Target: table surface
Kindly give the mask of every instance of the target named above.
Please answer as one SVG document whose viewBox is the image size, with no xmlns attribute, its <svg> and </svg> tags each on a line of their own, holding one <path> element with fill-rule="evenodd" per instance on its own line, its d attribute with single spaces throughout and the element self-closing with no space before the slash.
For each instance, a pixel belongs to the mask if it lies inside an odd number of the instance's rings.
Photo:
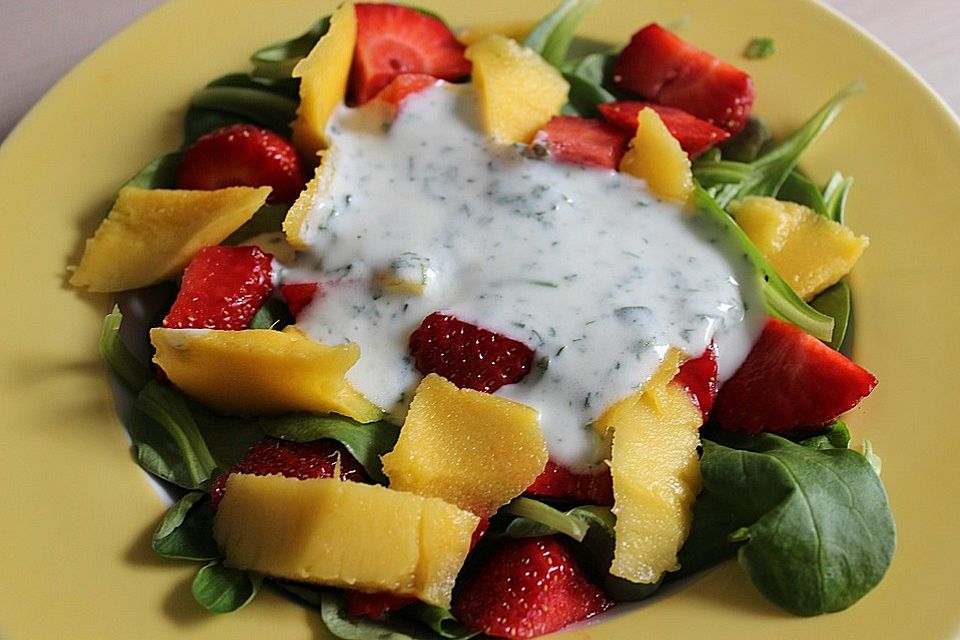
<svg viewBox="0 0 960 640">
<path fill-rule="evenodd" d="M 160 0 L 60 0 L 0 0 L 0 88 L 0 140 L 4 139 L 13 127 L 53 84 L 85 56 L 112 35 L 159 4 Z M 828 0 L 829 4 L 871 33 L 909 64 L 936 90 L 955 113 L 960 113 L 960 12 L 960 3 L 955 0 L 919 0 L 912 2 L 897 0 Z"/>
</svg>

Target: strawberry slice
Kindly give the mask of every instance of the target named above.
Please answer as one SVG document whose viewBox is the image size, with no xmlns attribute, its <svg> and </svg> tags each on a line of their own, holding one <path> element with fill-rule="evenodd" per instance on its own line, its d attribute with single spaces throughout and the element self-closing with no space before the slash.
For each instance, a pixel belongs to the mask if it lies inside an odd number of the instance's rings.
<svg viewBox="0 0 960 640">
<path fill-rule="evenodd" d="M 344 598 L 347 614 L 352 617 L 364 617 L 372 619 L 377 619 L 389 612 L 401 609 L 417 601 L 417 599 L 410 596 L 402 596 L 387 592 L 368 593 L 352 590 L 344 590 L 342 594 Z"/>
<path fill-rule="evenodd" d="M 598 586 L 588 579 L 576 562 L 570 549 L 555 537 L 505 539 L 474 577 L 455 593 L 451 609 L 455 616 L 468 627 L 493 636 L 508 638 L 529 638 L 549 633 L 601 613 L 613 604 Z"/>
<path fill-rule="evenodd" d="M 170 310 L 163 321 L 163 326 L 169 328 L 205 328 L 225 330 L 240 330 L 248 328 L 253 317 L 272 292 L 272 255 L 264 253 L 256 246 L 209 246 L 200 250 L 191 261 L 184 272 L 179 292 Z"/>
<path fill-rule="evenodd" d="M 616 171 L 626 150 L 628 141 L 631 136 L 618 128 L 600 120 L 582 118 L 574 116 L 554 116 L 534 137 L 532 144 L 533 151 L 539 155 L 542 151 L 559 161 L 595 166 Z"/>
<path fill-rule="evenodd" d="M 234 186 L 270 186 L 273 190 L 266 201 L 293 203 L 305 186 L 304 171 L 297 150 L 283 137 L 269 130 L 246 124 L 236 124 L 216 130 L 201 137 L 184 152 L 176 177 L 176 187 L 183 189 L 211 190 Z"/>
<path fill-rule="evenodd" d="M 711 342 L 702 355 L 685 361 L 674 378 L 674 381 L 681 385 L 692 399 L 696 402 L 701 412 L 704 423 L 707 421 L 717 393 L 718 373 L 715 344 Z"/>
<path fill-rule="evenodd" d="M 597 105 L 598 109 L 606 121 L 633 135 L 637 128 L 637 117 L 642 108 L 650 108 L 657 112 L 669 132 L 675 137 L 691 159 L 696 157 L 712 147 L 731 137 L 729 132 L 679 109 L 642 101 L 621 101 Z"/>
<path fill-rule="evenodd" d="M 448 379 L 459 387 L 492 393 L 504 385 L 517 382 L 527 374 L 532 363 L 534 352 L 521 342 L 462 321 L 452 316 L 434 313 L 425 318 L 419 327 L 410 336 L 409 349 L 418 370 L 424 375 L 436 373 Z"/>
<path fill-rule="evenodd" d="M 336 440 L 324 439 L 303 443 L 299 443 L 268 437 L 253 445 L 241 461 L 233 468 L 232 472 L 257 475 L 267 475 L 276 474 L 301 479 L 324 478 L 333 477 L 338 464 L 340 479 L 361 482 L 368 482 L 368 476 L 360 463 Z M 228 474 L 224 473 L 216 478 L 211 488 L 211 498 L 216 507 L 222 499 L 225 492 Z"/>
<path fill-rule="evenodd" d="M 407 97 L 440 83 L 441 81 L 430 75 L 419 73 L 402 73 L 394 78 L 376 95 L 376 99 L 398 108 Z"/>
<path fill-rule="evenodd" d="M 751 77 L 744 72 L 689 44 L 671 32 L 652 22 L 633 35 L 630 42 L 621 52 L 614 67 L 614 83 L 620 87 L 660 104 L 678 108 L 729 131 L 732 135 L 742 129 L 749 115 L 754 99 L 754 91 Z"/>
<path fill-rule="evenodd" d="M 464 47 L 442 21 L 407 7 L 389 4 L 374 4 L 360 3 L 355 6 L 357 22 L 357 37 L 349 83 L 352 100 L 360 106 L 375 96 L 398 75 L 406 73 L 427 74 L 436 78 L 453 81 L 470 74 L 471 64 L 464 56 Z"/>
<path fill-rule="evenodd" d="M 872 391 L 878 381 L 873 375 L 841 354 L 792 324 L 771 317 L 767 322 L 759 339 L 740 368 L 720 388 L 713 407 L 713 420 L 727 430 L 782 433 L 796 429 L 808 430 L 824 426 L 855 406 Z"/>
<path fill-rule="evenodd" d="M 524 492 L 530 495 L 552 498 L 558 498 L 606 506 L 614 504 L 612 478 L 609 467 L 604 467 L 594 472 L 584 473 L 578 473 L 549 459 L 544 470 Z"/>
<path fill-rule="evenodd" d="M 280 285 L 280 292 L 286 303 L 291 314 L 296 318 L 312 301 L 321 290 L 321 285 L 318 283 L 292 283 Z"/>
</svg>

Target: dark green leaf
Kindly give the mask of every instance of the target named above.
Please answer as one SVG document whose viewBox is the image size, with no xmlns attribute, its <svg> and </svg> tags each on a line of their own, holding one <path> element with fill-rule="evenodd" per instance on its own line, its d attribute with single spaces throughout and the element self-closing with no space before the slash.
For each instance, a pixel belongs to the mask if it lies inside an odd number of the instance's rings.
<svg viewBox="0 0 960 640">
<path fill-rule="evenodd" d="M 252 218 L 224 240 L 222 244 L 231 245 L 237 245 L 259 234 L 277 232 L 282 230 L 282 224 L 289 207 L 284 204 L 269 204 L 263 206 L 254 214 Z"/>
<path fill-rule="evenodd" d="M 264 89 L 248 87 L 214 86 L 203 89 L 193 96 L 191 103 L 192 108 L 234 115 L 243 120 L 270 129 L 284 135 L 289 135 L 289 125 L 296 117 L 297 101 Z"/>
<path fill-rule="evenodd" d="M 272 44 L 255 51 L 251 58 L 254 68 L 251 74 L 258 77 L 274 79 L 289 78 L 293 69 L 299 61 L 309 53 L 329 28 L 330 15 L 322 17 L 310 27 L 308 31 L 296 38 Z"/>
<path fill-rule="evenodd" d="M 287 306 L 283 301 L 274 298 L 267 301 L 257 312 L 251 320 L 250 329 L 271 329 L 280 330 L 294 322 L 294 320 Z"/>
<path fill-rule="evenodd" d="M 774 603 L 797 615 L 810 615 L 846 609 L 877 585 L 889 566 L 895 546 L 895 530 L 885 490 L 864 455 L 847 448 L 818 449 L 797 444 L 773 434 L 761 434 L 744 441 L 744 449 L 732 449 L 705 439 L 701 468 L 705 489 L 736 518 L 727 536 L 732 543 L 742 543 L 738 550 L 738 560 L 759 590 Z"/>
<path fill-rule="evenodd" d="M 352 618 L 347 614 L 343 598 L 330 589 L 321 591 L 320 611 L 322 620 L 331 634 L 343 640 L 436 640 L 438 636 L 424 626 L 396 615 L 388 614 L 377 620 L 362 617 Z"/>
<path fill-rule="evenodd" d="M 821 215 L 827 216 L 826 206 L 820 189 L 808 178 L 795 169 L 789 174 L 776 195 L 776 199 L 797 203 L 808 207 Z"/>
<path fill-rule="evenodd" d="M 844 342 L 846 335 L 852 307 L 851 292 L 848 285 L 841 281 L 832 286 L 816 296 L 810 303 L 814 309 L 834 319 L 834 332 L 829 344 L 834 350 L 840 350 Z"/>
<path fill-rule="evenodd" d="M 192 584 L 192 592 L 195 600 L 207 610 L 214 613 L 226 613 L 238 610 L 244 606 L 254 598 L 258 592 L 263 580 L 262 576 L 223 566 L 219 560 L 215 560 L 202 567 L 197 573 Z"/>
<path fill-rule="evenodd" d="M 559 533 L 566 535 L 578 542 L 582 542 L 591 524 L 598 524 L 596 514 L 583 507 L 577 507 L 566 512 L 562 512 L 538 500 L 520 496 L 501 509 L 503 512 L 518 516 L 508 526 L 503 535 L 510 537 L 534 537 Z"/>
<path fill-rule="evenodd" d="M 300 413 L 272 418 L 261 418 L 259 422 L 260 428 L 268 435 L 297 442 L 307 442 L 329 437 L 340 442 L 363 466 L 369 476 L 378 482 L 386 484 L 387 480 L 383 473 L 380 457 L 393 449 L 399 435 L 399 427 L 384 421 L 367 424 L 360 424 L 348 418 L 333 414 L 321 415 Z"/>
<path fill-rule="evenodd" d="M 149 163 L 122 186 L 127 187 L 135 187 L 147 189 L 165 189 L 176 188 L 176 174 L 181 158 L 181 152 L 172 152 L 157 157 Z"/>
<path fill-rule="evenodd" d="M 457 620 L 450 610 L 424 603 L 418 601 L 403 610 L 403 614 L 417 620 L 427 626 L 438 636 L 452 640 L 463 640 L 479 635 L 480 632 L 469 629 Z"/>
<path fill-rule="evenodd" d="M 742 230 L 733 220 L 703 188 L 697 184 L 694 195 L 699 210 L 710 220 L 728 232 L 740 250 L 754 266 L 761 281 L 765 305 L 770 314 L 800 327 L 821 340 L 831 341 L 833 329 L 833 318 L 819 312 L 800 299 L 790 286 L 780 277 Z"/>
<path fill-rule="evenodd" d="M 850 434 L 848 429 L 844 422 L 837 420 L 826 428 L 821 432 L 803 439 L 798 442 L 803 446 L 817 449 L 838 448 L 848 448 L 850 441 Z"/>
<path fill-rule="evenodd" d="M 135 393 L 144 387 L 153 377 L 149 368 L 134 357 L 121 340 L 119 333 L 123 318 L 118 305 L 114 305 L 112 311 L 104 317 L 99 343 L 99 352 L 101 357 L 111 370 L 129 390 Z"/>
<path fill-rule="evenodd" d="M 531 31 L 524 40 L 522 44 L 538 53 L 550 64 L 559 68 L 564 61 L 574 37 L 577 27 L 589 11 L 597 4 L 600 0 L 564 0 L 559 6 L 541 20 Z"/>
<path fill-rule="evenodd" d="M 142 390 L 134 403 L 128 428 L 141 465 L 148 471 L 180 486 L 190 489 L 206 489 L 218 465 L 209 450 L 188 404 L 180 393 L 151 380 Z"/>
<path fill-rule="evenodd" d="M 770 142 L 772 135 L 765 121 L 755 116 L 750 116 L 743 129 L 725 143 L 722 147 L 722 159 L 727 160 L 748 163 L 756 159 L 764 148 Z"/>
<path fill-rule="evenodd" d="M 768 37 L 756 37 L 751 40 L 744 52 L 745 57 L 752 59 L 766 58 L 774 54 L 776 49 L 773 39 Z"/>
<path fill-rule="evenodd" d="M 192 492 L 187 494 L 168 510 L 152 538 L 152 547 L 158 554 L 170 558 L 204 561 L 220 557 L 220 551 L 212 535 L 214 510 L 210 502 L 208 493 L 203 492 Z"/>
</svg>

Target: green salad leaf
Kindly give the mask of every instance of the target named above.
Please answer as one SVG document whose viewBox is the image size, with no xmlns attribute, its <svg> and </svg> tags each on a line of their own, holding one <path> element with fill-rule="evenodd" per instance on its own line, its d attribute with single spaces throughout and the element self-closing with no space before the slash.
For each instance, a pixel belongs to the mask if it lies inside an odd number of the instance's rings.
<svg viewBox="0 0 960 640">
<path fill-rule="evenodd" d="M 347 614 L 343 598 L 331 589 L 319 590 L 321 618 L 331 634 L 344 640 L 437 640 L 441 638 L 450 638 L 463 639 L 471 637 L 477 633 L 467 631 L 462 635 L 440 635 L 430 627 L 396 613 L 389 613 L 375 620 L 363 617 L 352 617 Z"/>
<path fill-rule="evenodd" d="M 773 39 L 769 37 L 754 37 L 748 44 L 744 52 L 744 56 L 749 59 L 760 59 L 768 57 L 774 54 L 776 50 L 775 43 Z"/>
<path fill-rule="evenodd" d="M 250 59 L 254 67 L 251 75 L 261 78 L 270 79 L 289 79 L 294 68 L 298 62 L 310 52 L 322 36 L 328 31 L 331 15 L 326 15 L 317 20 L 305 33 L 295 38 L 272 44 L 257 50 L 251 55 Z"/>
<path fill-rule="evenodd" d="M 836 350 L 841 350 L 845 340 L 852 308 L 851 292 L 849 286 L 841 280 L 816 296 L 810 303 L 813 308 L 825 315 L 832 317 L 834 321 L 834 330 L 829 345 Z"/>
<path fill-rule="evenodd" d="M 114 305 L 112 311 L 104 317 L 99 343 L 99 354 L 109 368 L 128 389 L 135 393 L 144 387 L 153 377 L 149 368 L 134 357 L 127 348 L 120 337 L 120 329 L 123 317 L 118 305 Z"/>
<path fill-rule="evenodd" d="M 206 492 L 190 492 L 185 495 L 168 510 L 152 537 L 152 547 L 159 555 L 170 558 L 200 561 L 206 561 L 219 558 L 221 553 L 212 535 L 214 510 Z"/>
<path fill-rule="evenodd" d="M 250 602 L 257 594 L 263 582 L 261 575 L 225 567 L 220 560 L 214 560 L 200 568 L 192 583 L 192 592 L 195 600 L 207 610 L 214 613 L 226 613 L 236 611 Z"/>
<path fill-rule="evenodd" d="M 550 64 L 559 68 L 566 58 L 574 37 L 577 27 L 590 10 L 597 4 L 600 0 L 564 0 L 558 7 L 544 17 L 531 31 L 521 44 L 538 53 Z"/>
<path fill-rule="evenodd" d="M 706 496 L 715 512 L 724 511 L 731 515 L 723 527 L 727 544 L 735 547 L 739 562 L 757 588 L 771 601 L 794 614 L 806 616 L 846 609 L 877 585 L 889 566 L 895 547 L 895 530 L 885 491 L 867 457 L 849 448 L 805 446 L 772 434 L 762 434 L 737 441 L 736 448 L 704 439 L 701 468 Z"/>
</svg>

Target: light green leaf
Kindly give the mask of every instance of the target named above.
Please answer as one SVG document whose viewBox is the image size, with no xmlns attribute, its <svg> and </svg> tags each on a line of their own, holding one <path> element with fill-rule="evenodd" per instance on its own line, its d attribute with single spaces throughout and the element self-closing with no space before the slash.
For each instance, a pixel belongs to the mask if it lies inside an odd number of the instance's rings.
<svg viewBox="0 0 960 640">
<path fill-rule="evenodd" d="M 207 610 L 214 613 L 226 613 L 235 611 L 241 608 L 251 601 L 257 594 L 263 582 L 262 576 L 235 569 L 228 568 L 222 565 L 220 560 L 215 560 L 202 567 L 197 573 L 192 584 L 192 592 L 196 601 Z"/>
</svg>

